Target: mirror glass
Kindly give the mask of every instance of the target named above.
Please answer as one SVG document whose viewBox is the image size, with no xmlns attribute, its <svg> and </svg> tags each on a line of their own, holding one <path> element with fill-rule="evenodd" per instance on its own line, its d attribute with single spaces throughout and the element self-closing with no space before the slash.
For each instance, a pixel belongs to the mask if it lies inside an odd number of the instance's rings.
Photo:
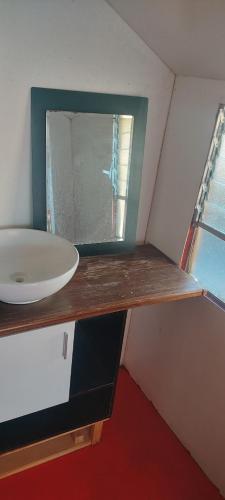
<svg viewBox="0 0 225 500">
<path fill-rule="evenodd" d="M 132 144 L 133 122 L 133 116 L 127 115 L 73 112 L 67 111 L 46 111 L 46 188 L 47 216 L 47 230 L 60 235 L 76 244 L 98 243 L 124 240 L 125 236 L 126 216 L 128 193 L 130 162 Z"/>
</svg>

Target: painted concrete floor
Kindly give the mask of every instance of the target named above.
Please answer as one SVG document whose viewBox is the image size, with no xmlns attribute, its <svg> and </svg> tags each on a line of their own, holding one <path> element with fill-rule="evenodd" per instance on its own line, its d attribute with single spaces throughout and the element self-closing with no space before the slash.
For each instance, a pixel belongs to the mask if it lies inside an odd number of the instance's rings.
<svg viewBox="0 0 225 500">
<path fill-rule="evenodd" d="M 217 490 L 209 481 L 150 403 L 123 368 L 120 373 L 115 407 L 112 419 L 104 425 L 102 442 L 91 448 L 87 448 L 0 481 L 0 500 L 63 500 L 68 499 L 83 500 L 218 500 L 222 498 Z"/>
</svg>

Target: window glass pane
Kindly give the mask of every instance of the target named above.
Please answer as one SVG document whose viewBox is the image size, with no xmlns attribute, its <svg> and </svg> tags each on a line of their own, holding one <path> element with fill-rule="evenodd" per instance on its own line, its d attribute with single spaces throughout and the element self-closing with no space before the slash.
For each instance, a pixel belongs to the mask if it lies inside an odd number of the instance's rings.
<svg viewBox="0 0 225 500">
<path fill-rule="evenodd" d="M 211 227 L 225 234 L 225 209 L 224 209 L 216 204 L 208 203 L 210 202 L 205 202 L 204 211 L 203 216 L 201 220 L 206 224 Z M 225 191 L 225 186 L 224 189 Z"/>
<path fill-rule="evenodd" d="M 190 266 L 189 270 L 194 277 L 200 282 L 203 287 L 222 300 L 225 300 L 225 241 L 213 235 L 207 231 L 201 228 L 198 228 L 193 250 L 192 252 Z"/>
<path fill-rule="evenodd" d="M 197 209 L 199 209 L 201 216 L 200 221 L 209 226 L 225 234 L 225 117 L 224 112 L 225 114 L 224 106 L 221 106 L 218 115 L 210 148 L 202 183 L 201 185 Z"/>
<path fill-rule="evenodd" d="M 224 233 L 225 233 L 225 135 L 223 134 L 219 151 L 217 156 L 215 160 L 215 167 L 210 183 L 207 198 L 205 202 L 202 216 L 201 220 L 208 225 Z"/>
</svg>

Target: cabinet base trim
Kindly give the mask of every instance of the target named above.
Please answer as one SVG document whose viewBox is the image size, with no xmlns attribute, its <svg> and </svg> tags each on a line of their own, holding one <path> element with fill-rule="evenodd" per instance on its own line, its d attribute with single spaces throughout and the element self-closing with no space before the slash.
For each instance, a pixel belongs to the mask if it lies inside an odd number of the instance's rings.
<svg viewBox="0 0 225 500">
<path fill-rule="evenodd" d="M 75 451 L 87 446 L 97 444 L 100 440 L 104 421 L 100 421 L 93 424 L 65 433 L 52 437 L 6 453 L 0 454 L 0 479 L 22 471 L 35 466 Z"/>
</svg>

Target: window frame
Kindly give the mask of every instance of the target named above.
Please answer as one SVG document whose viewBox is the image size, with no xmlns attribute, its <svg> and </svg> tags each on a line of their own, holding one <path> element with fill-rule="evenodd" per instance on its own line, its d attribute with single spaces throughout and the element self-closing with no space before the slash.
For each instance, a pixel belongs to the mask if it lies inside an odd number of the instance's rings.
<svg viewBox="0 0 225 500">
<path fill-rule="evenodd" d="M 197 202 L 196 202 L 192 219 L 188 232 L 183 251 L 180 263 L 181 269 L 189 273 L 190 273 L 191 259 L 195 244 L 198 228 L 201 228 L 221 240 L 225 241 L 225 233 L 218 230 L 205 223 L 201 220 L 201 216 L 204 210 L 204 203 L 208 193 L 211 179 L 216 165 L 216 158 L 218 153 L 222 138 L 225 133 L 225 104 L 220 104 L 217 112 L 209 149 L 205 166 L 198 193 Z M 223 300 L 214 295 L 211 291 L 207 290 L 206 292 L 206 296 L 220 307 L 225 308 L 225 299 Z"/>
</svg>

